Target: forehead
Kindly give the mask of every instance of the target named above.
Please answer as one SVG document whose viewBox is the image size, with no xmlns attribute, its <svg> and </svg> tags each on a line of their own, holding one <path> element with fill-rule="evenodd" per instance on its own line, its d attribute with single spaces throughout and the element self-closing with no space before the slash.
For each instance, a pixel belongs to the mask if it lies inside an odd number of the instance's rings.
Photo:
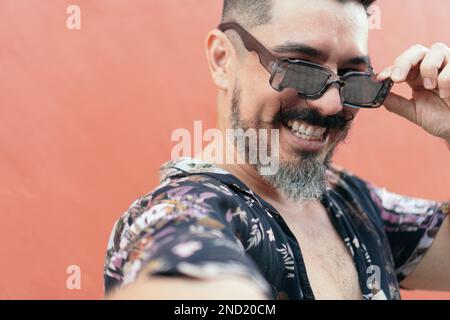
<svg viewBox="0 0 450 320">
<path fill-rule="evenodd" d="M 276 0 L 272 12 L 272 20 L 270 24 L 260 26 L 258 31 L 264 38 L 266 43 L 272 47 L 288 43 L 302 43 L 327 53 L 329 59 L 338 61 L 353 56 L 365 55 L 368 51 L 368 20 L 364 7 L 356 1 L 320 0 Z"/>
</svg>

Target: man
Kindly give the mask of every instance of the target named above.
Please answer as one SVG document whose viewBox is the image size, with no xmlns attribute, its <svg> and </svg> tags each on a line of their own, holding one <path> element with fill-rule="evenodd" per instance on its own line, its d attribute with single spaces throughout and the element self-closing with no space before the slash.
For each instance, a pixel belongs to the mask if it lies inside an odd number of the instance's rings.
<svg viewBox="0 0 450 320">
<path fill-rule="evenodd" d="M 447 218 L 449 203 L 408 198 L 388 192 L 331 164 L 333 151 L 346 136 L 352 123 L 361 107 L 377 107 L 384 102 L 387 109 L 409 120 L 450 144 L 450 49 L 440 42 L 429 48 L 416 45 L 405 51 L 394 63 L 374 79 L 368 55 L 368 27 L 367 8 L 374 1 L 308 0 L 225 0 L 222 25 L 209 33 L 206 44 L 208 60 L 213 80 L 218 88 L 218 127 L 223 133 L 228 129 L 278 129 L 279 169 L 272 175 L 261 175 L 262 163 L 223 164 L 211 156 L 211 145 L 204 149 L 203 160 L 184 158 L 162 166 L 160 186 L 151 193 L 138 199 L 117 223 L 110 240 L 105 267 L 105 285 L 107 294 L 112 298 L 173 299 L 400 299 L 399 287 L 438 290 L 450 290 L 450 226 Z M 389 91 L 392 83 L 406 83 L 414 90 L 410 101 Z M 225 147 L 226 154 L 236 150 L 237 158 L 247 159 L 245 153 L 251 146 L 240 148 L 233 144 Z"/>
</svg>

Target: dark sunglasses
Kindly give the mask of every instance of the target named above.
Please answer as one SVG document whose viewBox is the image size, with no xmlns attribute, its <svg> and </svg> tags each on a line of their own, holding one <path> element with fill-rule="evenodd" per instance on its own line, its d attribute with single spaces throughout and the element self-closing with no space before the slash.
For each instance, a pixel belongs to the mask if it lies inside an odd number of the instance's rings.
<svg viewBox="0 0 450 320">
<path fill-rule="evenodd" d="M 320 98 L 334 83 L 339 84 L 342 103 L 345 106 L 359 108 L 378 108 L 383 104 L 391 89 L 394 83 L 391 79 L 387 79 L 382 82 L 377 81 L 376 76 L 373 72 L 370 66 L 370 72 L 351 71 L 340 76 L 330 69 L 321 65 L 302 60 L 296 59 L 279 58 L 275 56 L 248 32 L 236 22 L 223 23 L 219 25 L 218 30 L 225 31 L 231 29 L 235 30 L 239 35 L 248 51 L 254 51 L 258 54 L 261 64 L 271 75 L 270 80 L 270 84 L 273 89 L 280 92 L 287 88 L 293 89 L 301 96 L 312 100 Z"/>
</svg>

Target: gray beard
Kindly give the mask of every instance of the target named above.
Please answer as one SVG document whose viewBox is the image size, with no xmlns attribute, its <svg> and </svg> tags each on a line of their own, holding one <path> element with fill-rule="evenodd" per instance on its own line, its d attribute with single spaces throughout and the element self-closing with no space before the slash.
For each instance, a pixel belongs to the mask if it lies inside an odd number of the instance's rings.
<svg viewBox="0 0 450 320">
<path fill-rule="evenodd" d="M 299 158 L 293 161 L 279 161 L 279 170 L 273 175 L 261 175 L 263 179 L 287 198 L 296 202 L 304 203 L 319 200 L 326 191 L 329 186 L 326 173 L 328 168 L 336 146 L 327 154 L 324 161 L 318 160 L 314 154 L 308 153 L 299 154 Z M 239 110 L 240 102 L 240 90 L 235 88 L 232 99 L 231 124 L 233 129 L 241 129 L 245 131 L 249 129 L 250 125 L 241 119 Z M 248 155 L 248 146 L 246 142 L 245 149 L 237 148 L 237 152 L 243 156 Z M 261 170 L 262 166 L 258 159 L 258 163 L 252 166 L 261 174 Z"/>
<path fill-rule="evenodd" d="M 327 167 L 325 164 L 312 158 L 313 159 L 303 159 L 290 162 L 280 162 L 279 168 L 275 174 L 262 176 L 266 181 L 276 189 L 283 193 L 285 197 L 296 202 L 304 203 L 314 201 L 320 199 L 325 192 L 328 186 L 327 175 L 326 176 Z M 260 171 L 260 166 L 258 165 L 255 167 Z"/>
</svg>

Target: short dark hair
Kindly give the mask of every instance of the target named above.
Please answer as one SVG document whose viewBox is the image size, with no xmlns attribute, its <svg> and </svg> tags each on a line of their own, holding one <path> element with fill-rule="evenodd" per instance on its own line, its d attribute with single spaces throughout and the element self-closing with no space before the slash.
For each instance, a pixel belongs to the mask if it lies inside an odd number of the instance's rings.
<svg viewBox="0 0 450 320">
<path fill-rule="evenodd" d="M 224 0 L 224 3 L 222 17 L 222 22 L 227 22 L 234 21 L 239 23 L 248 28 L 269 23 L 271 20 L 271 12 L 275 0 Z M 362 4 L 367 11 L 369 6 L 373 4 L 376 0 L 336 0 L 340 2 L 355 1 Z"/>
</svg>

